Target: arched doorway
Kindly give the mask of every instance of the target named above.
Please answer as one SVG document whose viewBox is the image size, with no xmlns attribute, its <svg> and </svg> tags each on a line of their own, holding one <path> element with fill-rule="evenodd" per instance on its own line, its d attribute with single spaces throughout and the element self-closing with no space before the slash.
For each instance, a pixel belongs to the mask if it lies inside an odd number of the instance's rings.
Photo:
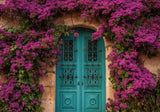
<svg viewBox="0 0 160 112">
<path fill-rule="evenodd" d="M 73 34 L 68 37 L 63 35 L 62 34 L 63 44 L 61 47 L 63 53 L 61 54 L 61 58 L 59 62 L 59 66 L 56 67 L 56 112 L 105 112 L 106 94 L 106 88 L 105 61 L 105 51 L 103 38 L 100 38 L 96 40 L 92 41 L 91 40 L 91 35 L 94 31 L 90 29 L 82 28 L 76 28 L 74 29 L 78 31 L 80 37 L 76 37 L 75 38 Z"/>
</svg>

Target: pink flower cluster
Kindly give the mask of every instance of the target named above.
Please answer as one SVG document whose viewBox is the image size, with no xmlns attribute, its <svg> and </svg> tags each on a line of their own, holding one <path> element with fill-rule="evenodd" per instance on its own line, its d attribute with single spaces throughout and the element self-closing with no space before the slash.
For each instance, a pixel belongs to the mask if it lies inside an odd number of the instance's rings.
<svg viewBox="0 0 160 112">
<path fill-rule="evenodd" d="M 39 99 L 39 95 L 34 97 L 33 96 L 37 94 L 42 94 L 44 91 L 43 86 L 38 84 L 34 82 L 34 79 L 41 75 L 41 76 L 45 76 L 44 75 L 43 69 L 39 70 L 35 69 L 38 67 L 42 67 L 48 64 L 51 65 L 52 63 L 44 59 L 44 57 L 47 58 L 51 58 L 51 57 L 58 60 L 58 58 L 57 54 L 61 52 L 59 48 L 61 42 L 58 41 L 56 36 L 54 36 L 54 29 L 50 29 L 46 31 L 42 31 L 39 33 L 33 30 L 28 31 L 23 34 L 13 34 L 9 32 L 5 32 L 4 30 L 0 29 L 1 36 L 0 43 L 0 59 L 1 57 L 0 64 L 0 70 L 4 70 L 8 69 L 8 74 L 9 80 L 8 78 L 7 82 L 2 84 L 2 88 L 0 90 L 0 102 L 4 101 L 9 104 L 8 109 L 12 112 L 19 112 L 23 110 L 27 105 L 31 105 L 40 106 Z M 34 100 L 31 102 L 29 98 L 23 99 L 23 97 L 26 97 L 31 94 Z M 26 80 L 28 80 L 33 81 L 34 86 L 27 83 Z M 19 81 L 21 81 L 23 80 L 25 81 L 19 84 Z M 37 63 L 34 62 L 37 61 Z"/>
<path fill-rule="evenodd" d="M 13 77 L 11 77 L 7 80 L 8 82 L 8 84 L 3 84 L 5 83 L 0 84 L 3 86 L 1 87 L 0 100 L 3 101 L 3 100 L 10 103 L 9 104 L 8 110 L 12 111 L 11 112 L 15 111 L 16 112 L 20 112 L 22 109 L 22 107 L 18 104 L 21 103 L 16 101 L 20 99 L 18 98 L 20 98 L 22 94 L 20 90 L 16 90 L 15 87 L 16 89 L 18 85 L 16 81 L 16 80 L 13 79 Z"/>
<path fill-rule="evenodd" d="M 29 17 L 32 18 L 38 18 L 39 21 L 46 19 L 49 19 L 50 16 L 53 16 L 57 14 L 57 13 L 62 14 L 66 11 L 73 11 L 79 9 L 83 12 L 83 17 L 86 16 L 86 17 L 91 16 L 107 15 L 111 13 L 111 21 L 113 21 L 117 18 L 120 18 L 125 16 L 129 16 L 134 19 L 135 19 L 139 16 L 146 10 L 148 10 L 148 6 L 152 6 L 154 8 L 159 8 L 160 4 L 160 1 L 158 0 L 126 0 L 113 0 L 115 1 L 109 0 L 84 0 L 40 0 L 36 1 L 38 0 L 6 0 L 5 6 L 1 4 L 1 6 L 0 10 L 6 10 L 5 14 L 6 13 L 9 13 L 16 12 L 20 14 L 29 14 Z M 10 11 L 7 10 L 10 9 Z"/>
<path fill-rule="evenodd" d="M 107 25 L 104 23 L 103 22 L 99 28 L 98 28 L 97 32 L 92 33 L 92 37 L 94 37 L 94 40 L 99 38 L 103 36 L 102 35 L 105 31 L 106 28 L 107 30 Z"/>
<path fill-rule="evenodd" d="M 122 100 L 124 101 L 127 100 L 132 97 L 139 96 L 143 98 L 144 96 L 145 98 L 144 94 L 147 94 L 147 91 L 149 91 L 153 90 L 156 86 L 156 82 L 152 74 L 146 69 L 138 64 L 138 60 L 140 60 L 140 58 L 137 52 L 133 51 L 129 53 L 129 52 L 122 53 L 119 55 L 118 56 L 116 52 L 117 50 L 115 49 L 114 51 L 110 53 L 109 58 L 112 62 L 113 63 L 109 65 L 109 67 L 111 70 L 111 78 L 112 76 L 114 80 L 115 78 L 114 85 L 115 83 L 118 87 L 117 86 L 117 91 L 114 96 L 115 100 L 110 103 L 110 104 L 111 105 L 107 104 L 107 107 L 109 107 L 112 105 L 116 105 L 115 110 L 118 111 L 121 107 L 125 108 L 127 107 L 126 103 L 125 105 L 121 104 Z"/>
<path fill-rule="evenodd" d="M 160 22 L 160 18 L 158 15 L 157 17 L 153 18 L 155 19 L 147 20 L 147 24 L 146 22 L 143 26 L 139 26 L 137 31 L 135 30 L 133 34 L 135 40 L 135 44 L 137 47 L 141 47 L 145 44 L 148 44 L 146 45 L 150 46 L 151 49 L 156 49 L 158 48 L 160 52 L 160 24 L 159 26 Z"/>
<path fill-rule="evenodd" d="M 11 112 L 21 112 L 26 106 L 27 105 L 35 105 L 33 104 L 39 105 L 39 103 L 36 99 L 32 101 L 31 99 L 26 98 L 26 95 L 32 95 L 31 91 L 35 90 L 35 88 L 31 86 L 31 87 L 28 85 L 24 85 L 24 82 L 21 82 L 20 84 L 16 82 L 17 81 L 13 78 L 15 77 L 10 77 L 8 78 L 6 83 L 1 83 L 0 85 L 2 86 L 1 88 L 0 97 L 0 101 L 7 102 L 8 102 L 9 105 L 7 109 L 8 110 Z M 41 85 L 37 91 L 42 92 L 44 92 L 43 88 Z M 3 111 L 6 108 L 2 108 Z M 36 93 L 37 92 L 33 93 L 36 94 Z"/>
<path fill-rule="evenodd" d="M 4 65 L 5 66 L 4 62 L 7 61 L 7 64 L 11 63 L 10 71 L 14 73 L 17 73 L 18 71 L 18 67 L 20 67 L 25 69 L 28 71 L 30 71 L 31 70 L 33 66 L 33 62 L 30 60 L 35 60 L 36 57 L 43 57 L 43 56 L 47 57 L 51 57 L 55 58 L 57 57 L 57 53 L 61 52 L 59 49 L 59 45 L 57 45 L 57 41 L 58 42 L 52 33 L 55 31 L 52 29 L 49 30 L 45 32 L 42 32 L 39 34 L 36 32 L 32 30 L 33 31 L 26 32 L 24 33 L 28 36 L 27 37 L 23 37 L 25 36 L 19 34 L 17 35 L 6 32 L 1 29 L 0 34 L 4 37 L 1 41 L 0 39 L 0 48 L 2 49 L 0 52 L 0 59 L 1 57 L 0 64 L 0 69 L 3 69 Z M 10 39 L 13 41 L 15 41 L 17 42 L 13 44 L 13 43 L 7 40 Z M 12 58 L 7 56 L 14 54 L 15 56 Z M 28 40 L 25 44 L 24 41 L 26 39 Z M 40 37 L 44 37 L 45 38 L 40 38 Z M 44 64 L 43 60 L 41 60 Z"/>
</svg>

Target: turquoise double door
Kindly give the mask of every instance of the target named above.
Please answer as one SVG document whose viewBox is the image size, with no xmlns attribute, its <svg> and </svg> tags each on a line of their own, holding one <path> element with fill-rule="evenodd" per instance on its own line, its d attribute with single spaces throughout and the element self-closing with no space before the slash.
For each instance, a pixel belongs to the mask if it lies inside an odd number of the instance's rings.
<svg viewBox="0 0 160 112">
<path fill-rule="evenodd" d="M 70 35 L 69 37 L 65 36 L 62 35 L 63 43 L 62 47 L 61 45 L 62 54 L 60 54 L 61 57 L 59 62 L 59 66 L 56 67 L 56 112 L 105 112 L 106 95 L 105 84 L 105 55 L 104 42 L 102 38 L 96 39 L 98 40 L 91 41 L 91 36 L 94 31 L 90 30 L 91 29 L 79 28 L 74 29 L 77 30 L 79 34 L 79 37 L 74 37 L 74 35 Z"/>
</svg>

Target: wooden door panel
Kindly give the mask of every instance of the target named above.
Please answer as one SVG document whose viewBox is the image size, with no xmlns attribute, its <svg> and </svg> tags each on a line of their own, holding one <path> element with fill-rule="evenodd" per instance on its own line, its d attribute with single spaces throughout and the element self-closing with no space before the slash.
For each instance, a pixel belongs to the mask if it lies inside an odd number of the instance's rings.
<svg viewBox="0 0 160 112">
<path fill-rule="evenodd" d="M 62 52 L 60 61 L 59 62 L 59 66 L 57 66 L 56 71 L 56 112 L 105 112 L 105 78 L 104 51 L 104 43 L 102 38 L 94 41 L 91 41 L 91 34 L 94 32 L 91 30 L 79 28 L 77 30 L 80 35 L 80 37 L 73 37 L 73 34 L 68 37 L 62 36 L 63 42 L 63 44 L 61 48 Z"/>
<path fill-rule="evenodd" d="M 83 112 L 105 112 L 105 76 L 104 65 L 105 67 L 104 58 L 104 46 L 103 40 L 102 38 L 92 41 L 89 35 L 88 34 L 84 34 L 84 51 L 86 51 L 83 55 L 84 59 L 83 66 L 83 78 L 84 86 L 82 86 L 82 104 L 84 104 L 83 107 Z"/>
<path fill-rule="evenodd" d="M 77 86 L 77 79 L 78 77 L 77 76 L 76 67 L 71 67 L 73 66 L 67 67 L 69 66 L 63 66 L 61 69 L 62 74 L 61 75 L 60 73 L 58 78 L 60 79 L 59 82 L 61 89 L 69 89 L 69 88 L 74 90 Z"/>
<path fill-rule="evenodd" d="M 91 90 L 89 89 L 93 90 L 98 89 L 96 90 L 102 89 L 102 73 L 100 68 L 87 66 L 88 67 L 85 67 L 83 79 L 84 81 L 84 90 Z"/>
<path fill-rule="evenodd" d="M 101 99 L 102 97 L 101 92 L 95 92 L 97 91 L 93 92 L 94 91 L 90 92 L 85 92 L 84 95 L 85 100 L 84 104 L 84 108 L 85 112 L 102 112 Z"/>
<path fill-rule="evenodd" d="M 63 36 L 62 37 L 63 41 L 63 45 L 61 46 L 62 54 L 60 54 L 61 57 L 59 61 L 59 66 L 57 66 L 56 71 L 56 112 L 77 112 L 78 107 L 79 103 L 79 86 L 77 85 L 79 78 L 78 74 L 77 73 L 77 52 L 74 51 L 77 49 L 77 39 L 72 36 L 71 37 Z"/>
<path fill-rule="evenodd" d="M 60 96 L 60 102 L 59 103 L 60 107 L 59 112 L 77 112 L 77 101 L 78 103 L 77 98 L 77 92 L 75 91 L 61 91 L 59 92 Z"/>
<path fill-rule="evenodd" d="M 79 95 L 79 89 L 77 85 L 77 81 L 78 77 L 76 72 L 76 70 L 77 72 L 76 67 L 73 67 L 63 66 L 60 71 L 58 75 L 57 74 L 57 79 L 55 80 L 59 83 L 57 83 L 57 90 L 56 94 L 57 92 L 56 98 L 58 99 L 56 100 L 57 106 L 57 110 L 58 108 L 57 112 L 77 112 L 77 107 L 78 109 L 77 105 L 78 101 L 77 99 Z"/>
</svg>

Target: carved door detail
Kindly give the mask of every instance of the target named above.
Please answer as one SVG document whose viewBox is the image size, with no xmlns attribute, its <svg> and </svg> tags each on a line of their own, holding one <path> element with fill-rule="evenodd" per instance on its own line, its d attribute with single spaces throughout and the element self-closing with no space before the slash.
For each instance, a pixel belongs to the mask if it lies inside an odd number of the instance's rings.
<svg viewBox="0 0 160 112">
<path fill-rule="evenodd" d="M 77 30 L 80 35 L 79 37 L 75 37 L 72 35 L 68 36 L 70 37 L 62 36 L 63 41 L 63 45 L 61 46 L 62 54 L 60 54 L 61 58 L 59 62 L 59 66 L 56 67 L 56 112 L 105 112 L 105 102 L 106 104 L 105 95 L 105 60 L 104 43 L 102 38 L 92 41 L 91 40 L 91 35 L 93 32 L 92 30 L 81 28 L 77 28 L 74 30 Z"/>
</svg>

